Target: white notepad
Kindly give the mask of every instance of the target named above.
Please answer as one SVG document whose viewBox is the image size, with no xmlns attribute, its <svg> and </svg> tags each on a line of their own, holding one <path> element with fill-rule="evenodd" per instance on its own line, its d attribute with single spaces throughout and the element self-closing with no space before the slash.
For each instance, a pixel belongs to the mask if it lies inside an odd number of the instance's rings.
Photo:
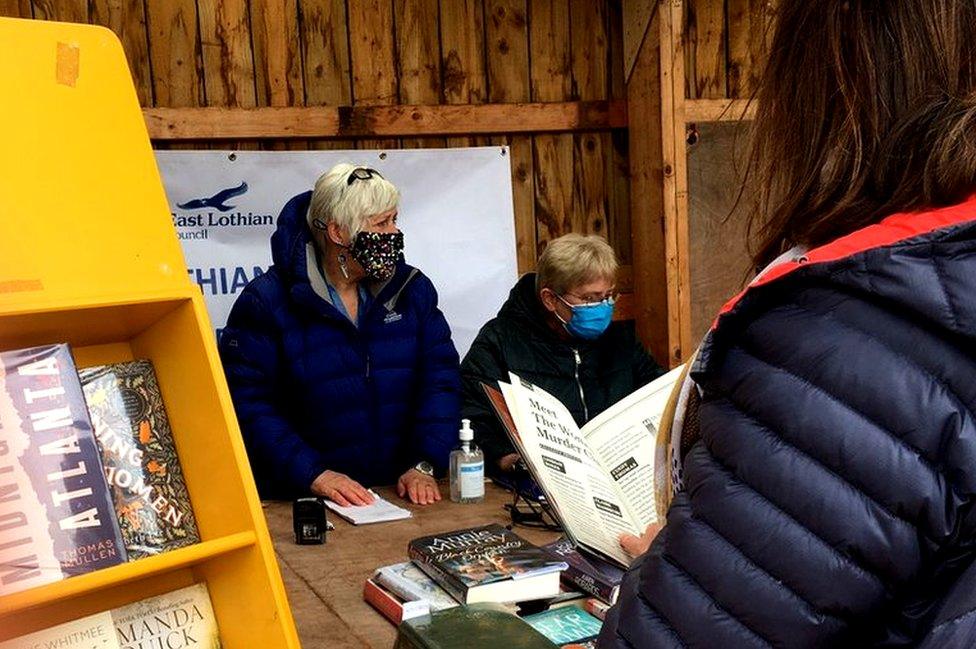
<svg viewBox="0 0 976 649">
<path fill-rule="evenodd" d="M 371 505 L 359 506 L 340 506 L 330 500 L 326 500 L 327 507 L 349 522 L 355 525 L 361 525 L 399 520 L 412 517 L 412 513 L 408 510 L 397 506 L 384 499 L 374 492 L 369 491 L 374 497 L 374 501 Z"/>
</svg>

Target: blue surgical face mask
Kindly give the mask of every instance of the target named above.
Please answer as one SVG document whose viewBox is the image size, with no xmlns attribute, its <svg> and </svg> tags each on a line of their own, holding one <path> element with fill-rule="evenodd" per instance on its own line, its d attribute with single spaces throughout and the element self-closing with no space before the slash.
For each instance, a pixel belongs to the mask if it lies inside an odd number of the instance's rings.
<svg viewBox="0 0 976 649">
<path fill-rule="evenodd" d="M 571 309 L 571 316 L 568 322 L 563 321 L 563 325 L 568 333 L 576 337 L 587 340 L 593 340 L 602 335 L 611 323 L 614 309 L 614 302 L 612 298 L 608 298 L 599 302 L 575 305 L 568 302 L 560 296 L 556 296 Z"/>
</svg>

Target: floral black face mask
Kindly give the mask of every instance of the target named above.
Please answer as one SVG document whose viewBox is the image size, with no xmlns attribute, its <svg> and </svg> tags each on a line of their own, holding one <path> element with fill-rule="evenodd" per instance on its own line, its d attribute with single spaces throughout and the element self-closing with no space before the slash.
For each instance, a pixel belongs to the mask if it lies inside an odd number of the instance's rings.
<svg viewBox="0 0 976 649">
<path fill-rule="evenodd" d="M 379 281 L 386 281 L 392 277 L 404 248 L 404 237 L 402 232 L 385 233 L 360 231 L 357 235 L 350 250 L 353 257 L 362 267 L 369 278 Z"/>
</svg>

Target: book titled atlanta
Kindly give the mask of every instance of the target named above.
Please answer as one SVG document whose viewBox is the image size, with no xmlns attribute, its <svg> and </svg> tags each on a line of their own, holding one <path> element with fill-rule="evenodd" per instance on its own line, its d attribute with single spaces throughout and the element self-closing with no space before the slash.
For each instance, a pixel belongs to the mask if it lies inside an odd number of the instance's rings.
<svg viewBox="0 0 976 649">
<path fill-rule="evenodd" d="M 68 345 L 57 344 L 0 353 L 0 530 L 4 531 L 0 547 L 0 596 L 125 562 L 126 555 L 75 366 Z"/>
<path fill-rule="evenodd" d="M 152 363 L 146 359 L 81 369 L 79 373 L 108 483 L 111 488 L 119 523 L 129 560 L 160 553 L 199 542 L 199 534 L 162 397 Z"/>
<path fill-rule="evenodd" d="M 555 597 L 559 592 L 559 574 L 567 567 L 566 563 L 554 559 L 551 555 L 497 523 L 414 539 L 408 546 L 409 557 L 423 570 L 463 605 L 479 602 L 518 602 Z"/>
</svg>

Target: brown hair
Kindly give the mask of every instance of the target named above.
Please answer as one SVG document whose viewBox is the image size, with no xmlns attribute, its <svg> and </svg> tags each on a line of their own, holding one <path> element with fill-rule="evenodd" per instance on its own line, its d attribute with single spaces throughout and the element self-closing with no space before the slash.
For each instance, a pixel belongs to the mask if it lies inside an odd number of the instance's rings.
<svg viewBox="0 0 976 649">
<path fill-rule="evenodd" d="M 976 188 L 976 0 L 781 0 L 770 54 L 760 90 L 746 182 L 759 191 L 750 223 L 750 239 L 754 241 L 754 262 L 760 267 L 794 244 L 819 245 L 873 223 L 893 213 L 961 202 Z"/>
</svg>

